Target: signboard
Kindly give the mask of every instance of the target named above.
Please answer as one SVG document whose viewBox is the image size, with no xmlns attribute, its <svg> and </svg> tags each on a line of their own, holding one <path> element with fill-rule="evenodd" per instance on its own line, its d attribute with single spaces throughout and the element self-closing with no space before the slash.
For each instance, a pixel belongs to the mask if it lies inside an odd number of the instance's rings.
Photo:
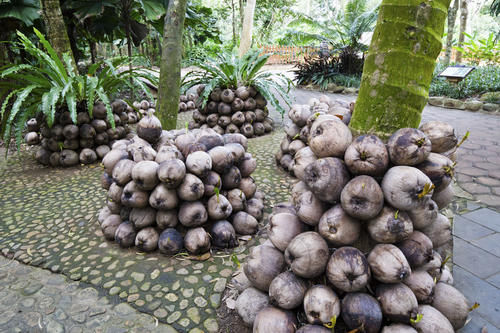
<svg viewBox="0 0 500 333">
<path fill-rule="evenodd" d="M 451 67 L 447 67 L 444 71 L 439 74 L 440 77 L 444 77 L 451 81 L 460 81 L 463 79 L 472 72 L 475 68 L 476 67 L 456 66 L 449 66 Z"/>
</svg>

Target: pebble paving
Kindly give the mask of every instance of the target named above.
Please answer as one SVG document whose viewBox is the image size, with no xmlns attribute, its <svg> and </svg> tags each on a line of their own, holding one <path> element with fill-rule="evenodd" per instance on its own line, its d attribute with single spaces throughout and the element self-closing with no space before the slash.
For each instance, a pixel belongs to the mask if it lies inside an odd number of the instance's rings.
<svg viewBox="0 0 500 333">
<path fill-rule="evenodd" d="M 100 331 L 107 332 L 163 330 L 167 332 L 219 332 L 216 310 L 223 301 L 224 290 L 237 266 L 231 257 L 234 252 L 243 263 L 249 248 L 265 240 L 265 228 L 250 240 L 242 240 L 238 248 L 223 252 L 212 252 L 210 257 L 164 256 L 158 253 L 144 254 L 133 249 L 123 250 L 113 243 L 104 240 L 97 221 L 98 211 L 104 205 L 106 192 L 99 187 L 102 168 L 99 164 L 62 169 L 46 168 L 34 162 L 32 149 L 24 148 L 19 153 L 12 155 L 6 160 L 0 156 L 0 252 L 6 258 L 0 258 L 0 309 L 5 315 L 0 318 L 0 331 L 29 331 L 72 332 L 87 331 L 90 323 L 109 321 L 109 325 L 100 327 Z M 290 186 L 297 180 L 276 167 L 274 157 L 283 136 L 281 116 L 273 111 L 272 116 L 277 123 L 277 128 L 272 134 L 249 140 L 249 151 L 257 158 L 258 168 L 253 175 L 260 190 L 266 194 L 266 216 L 275 203 L 288 200 Z M 492 163 L 484 152 L 493 151 L 493 158 L 500 154 L 496 144 L 480 135 L 482 143 L 473 138 L 464 145 L 463 156 L 477 155 L 480 161 L 472 161 L 472 167 L 480 167 L 479 163 Z M 457 197 L 448 214 L 468 212 L 467 200 L 474 198 L 457 187 Z M 424 118 L 454 118 L 459 120 L 460 130 L 468 129 L 465 115 L 424 110 Z M 457 171 L 460 185 L 470 182 L 480 184 L 479 175 L 461 181 L 466 165 Z M 297 103 L 305 103 L 314 93 L 296 90 Z M 92 292 L 92 304 L 87 304 L 78 296 L 84 289 Z M 188 112 L 179 115 L 178 125 L 182 129 L 192 113 Z M 498 125 L 499 120 L 493 119 L 487 127 L 486 136 L 491 134 L 490 128 Z M 54 273 L 21 265 L 16 261 L 49 270 Z M 494 179 L 495 173 L 488 169 L 484 177 Z M 55 309 L 48 314 L 41 307 L 51 305 Z M 495 195 L 497 188 L 492 184 L 487 195 Z M 137 327 L 127 322 L 134 321 L 132 316 L 139 316 Z M 90 315 L 95 308 L 107 309 L 103 312 Z M 475 116 L 481 125 L 486 121 L 479 116 Z M 485 199 L 474 193 L 481 202 L 488 204 Z M 13 277 L 21 276 L 18 283 Z M 60 283 L 50 283 L 62 278 Z M 355 97 L 341 97 L 349 100 Z M 473 154 L 477 149 L 481 154 Z"/>
</svg>

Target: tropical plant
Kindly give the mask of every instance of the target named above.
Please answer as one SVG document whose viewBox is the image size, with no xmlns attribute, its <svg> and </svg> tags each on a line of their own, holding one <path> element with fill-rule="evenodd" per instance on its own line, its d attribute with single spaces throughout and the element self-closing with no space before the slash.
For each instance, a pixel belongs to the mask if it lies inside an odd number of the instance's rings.
<svg viewBox="0 0 500 333">
<path fill-rule="evenodd" d="M 500 15 L 500 0 L 493 0 L 490 6 L 490 12 L 492 16 L 496 16 Z"/>
<path fill-rule="evenodd" d="M 205 88 L 201 98 L 202 106 L 204 107 L 212 90 L 216 88 L 236 88 L 240 86 L 252 86 L 277 110 L 284 116 L 285 109 L 280 104 L 275 94 L 282 98 L 289 107 L 291 103 L 288 93 L 292 85 L 292 81 L 282 74 L 260 71 L 271 54 L 267 54 L 261 55 L 261 50 L 255 49 L 249 51 L 239 58 L 235 52 L 224 52 L 215 59 L 211 59 L 205 63 L 197 64 L 200 69 L 193 70 L 186 74 L 182 83 L 182 90 L 185 91 L 196 85 L 204 84 Z"/>
<path fill-rule="evenodd" d="M 490 32 L 488 38 L 482 39 L 476 39 L 475 34 L 474 36 L 464 32 L 463 34 L 469 39 L 463 43 L 463 47 L 456 46 L 455 49 L 462 53 L 463 57 L 467 59 L 472 63 L 476 64 L 476 65 L 482 62 L 489 64 L 496 64 L 500 63 L 500 42 L 495 39 L 495 34 Z"/>
<path fill-rule="evenodd" d="M 124 86 L 142 89 L 148 96 L 152 97 L 143 81 L 147 80 L 157 85 L 157 78 L 151 72 L 137 69 L 123 70 L 124 65 L 128 63 L 128 57 L 119 57 L 99 62 L 90 66 L 87 74 L 81 76 L 74 68 L 70 57 L 67 53 L 60 59 L 51 45 L 38 30 L 34 29 L 35 33 L 44 49 L 38 48 L 24 33 L 18 32 L 19 42 L 14 44 L 21 48 L 33 58 L 33 63 L 11 65 L 1 68 L 0 75 L 0 83 L 1 95 L 6 96 L 1 106 L 0 113 L 1 123 L 0 134 L 6 142 L 15 134 L 17 144 L 20 144 L 25 121 L 41 112 L 50 128 L 53 124 L 56 112 L 61 108 L 66 108 L 70 113 L 72 121 L 76 123 L 77 112 L 87 110 L 91 118 L 95 101 L 102 101 L 106 107 L 109 121 L 114 127 L 114 121 L 108 96 L 113 94 Z"/>
</svg>

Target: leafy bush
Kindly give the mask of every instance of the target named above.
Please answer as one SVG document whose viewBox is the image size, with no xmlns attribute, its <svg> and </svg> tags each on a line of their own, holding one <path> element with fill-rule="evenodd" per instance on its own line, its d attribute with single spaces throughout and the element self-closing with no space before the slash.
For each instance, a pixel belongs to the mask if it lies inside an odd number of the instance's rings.
<svg viewBox="0 0 500 333">
<path fill-rule="evenodd" d="M 205 89 L 201 98 L 202 106 L 205 105 L 212 90 L 216 88 L 236 88 L 240 86 L 252 86 L 275 108 L 283 115 L 285 111 L 274 94 L 276 94 L 283 99 L 286 104 L 290 106 L 291 102 L 288 93 L 292 85 L 292 81 L 282 74 L 260 71 L 267 61 L 271 54 L 260 55 L 261 50 L 251 50 L 241 57 L 239 57 L 233 52 L 224 52 L 215 59 L 211 59 L 204 63 L 196 64 L 201 70 L 196 69 L 186 74 L 182 83 L 182 90 L 185 91 L 196 85 L 205 84 Z"/>
<path fill-rule="evenodd" d="M 329 83 L 333 83 L 347 87 L 359 87 L 361 75 L 344 75 L 348 71 L 344 68 L 347 67 L 345 58 L 336 56 L 324 57 L 313 56 L 313 57 L 306 58 L 303 64 L 297 64 L 297 70 L 294 71 L 297 82 L 297 84 L 302 85 L 312 84 L 317 85 L 322 89 L 326 89 Z M 355 64 L 362 67 L 362 59 L 358 59 L 361 60 Z M 350 66 L 354 66 L 352 62 Z"/>
<path fill-rule="evenodd" d="M 500 42 L 496 38 L 495 33 L 490 33 L 489 37 L 485 39 L 477 39 L 476 41 L 476 36 L 473 36 L 464 32 L 463 34 L 469 39 L 464 42 L 463 47 L 453 47 L 463 54 L 463 57 L 469 60 L 476 65 L 482 62 L 489 64 L 496 64 L 500 63 Z"/>
<path fill-rule="evenodd" d="M 109 121 L 114 128 L 114 120 L 109 99 L 109 96 L 126 86 L 141 89 L 150 94 L 143 80 L 147 80 L 157 85 L 157 77 L 148 72 L 136 69 L 128 70 L 129 57 L 121 57 L 103 61 L 90 66 L 86 75 L 80 75 L 74 67 L 68 54 L 64 54 L 62 61 L 50 44 L 38 30 L 34 29 L 35 33 L 45 50 L 39 48 L 28 38 L 18 31 L 19 41 L 18 46 L 33 58 L 33 64 L 11 65 L 1 68 L 0 75 L 0 96 L 5 96 L 0 111 L 1 124 L 0 133 L 6 142 L 14 133 L 19 147 L 25 122 L 41 112 L 45 118 L 48 126 L 52 126 L 56 112 L 61 107 L 67 108 L 70 113 L 72 121 L 76 123 L 77 111 L 87 110 L 91 118 L 95 101 L 102 101 L 106 107 Z"/>
<path fill-rule="evenodd" d="M 463 80 L 457 84 L 452 83 L 438 76 L 445 68 L 442 64 L 438 64 L 435 69 L 429 92 L 429 96 L 447 96 L 452 98 L 461 99 L 470 97 L 493 91 L 500 91 L 500 66 L 485 66 L 477 67 Z"/>
</svg>

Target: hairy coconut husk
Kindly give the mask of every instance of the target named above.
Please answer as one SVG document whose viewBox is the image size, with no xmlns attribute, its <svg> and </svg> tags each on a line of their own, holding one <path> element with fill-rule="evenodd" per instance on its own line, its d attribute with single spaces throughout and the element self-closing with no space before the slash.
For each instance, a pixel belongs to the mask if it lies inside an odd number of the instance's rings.
<svg viewBox="0 0 500 333">
<path fill-rule="evenodd" d="M 370 280 L 371 274 L 367 260 L 361 251 L 353 247 L 341 247 L 334 252 L 330 258 L 326 270 L 326 275 L 329 281 L 337 288 L 346 292 L 351 292 L 363 290 Z"/>
<path fill-rule="evenodd" d="M 435 191 L 438 192 L 444 190 L 448 186 L 449 186 L 453 178 L 454 172 L 454 163 L 450 159 L 443 155 L 435 153 L 430 153 L 425 161 L 416 166 L 416 167 L 429 177 L 435 187 Z"/>
<path fill-rule="evenodd" d="M 445 316 L 453 326 L 454 330 L 458 330 L 463 327 L 464 327 L 469 313 L 470 305 L 469 305 L 466 297 L 458 290 L 452 286 L 443 282 L 439 282 L 435 285 L 432 306 L 435 308 Z"/>
<path fill-rule="evenodd" d="M 258 199 L 253 198 L 246 201 L 246 206 L 245 211 L 259 221 L 262 220 L 264 212 L 264 205 L 262 201 Z"/>
<path fill-rule="evenodd" d="M 449 186 L 442 190 L 438 192 L 434 192 L 432 196 L 432 200 L 434 200 L 440 210 L 444 208 L 453 201 L 454 196 L 454 192 L 452 184 L 449 185 Z"/>
<path fill-rule="evenodd" d="M 108 216 L 112 215 L 112 214 L 110 210 L 107 206 L 105 206 L 99 211 L 98 220 L 99 224 L 101 225 Z"/>
<path fill-rule="evenodd" d="M 128 159 L 123 159 L 119 161 L 118 161 L 113 169 L 113 171 L 112 175 L 113 179 L 117 184 L 121 186 L 125 186 L 131 179 L 132 181 L 132 170 L 136 163 Z"/>
<path fill-rule="evenodd" d="M 303 180 L 305 179 L 305 168 L 310 164 L 316 161 L 317 159 L 310 147 L 306 146 L 294 152 L 294 168 L 293 170 L 294 174 L 298 179 Z M 295 150 L 295 148 L 289 145 L 289 150 Z M 299 141 L 295 140 L 292 142 Z"/>
<path fill-rule="evenodd" d="M 180 223 L 187 227 L 195 227 L 203 225 L 208 219 L 208 215 L 207 211 L 205 207 L 201 202 L 197 201 L 190 202 L 184 202 L 180 205 L 178 217 Z"/>
<path fill-rule="evenodd" d="M 109 190 L 110 187 L 113 182 L 113 180 L 111 176 L 109 176 L 105 171 L 101 176 L 101 187 L 106 190 Z"/>
<path fill-rule="evenodd" d="M 129 218 L 130 222 L 132 222 L 137 229 L 141 229 L 146 227 L 151 226 L 155 223 L 156 219 L 156 210 L 150 207 L 147 207 L 143 208 L 133 208 L 130 212 Z"/>
<path fill-rule="evenodd" d="M 297 212 L 297 216 L 305 223 L 314 226 L 318 225 L 321 218 L 326 210 L 326 205 L 320 200 L 310 191 L 306 190 L 305 192 L 299 193 L 295 201 L 295 208 Z"/>
<path fill-rule="evenodd" d="M 159 167 L 158 163 L 151 161 L 140 161 L 133 167 L 132 172 L 132 178 L 140 189 L 147 191 L 154 189 L 157 184 L 158 184 L 159 180 L 157 176 L 157 171 Z"/>
<path fill-rule="evenodd" d="M 246 198 L 248 199 L 252 199 L 253 198 L 256 191 L 257 185 L 256 187 L 255 181 L 252 177 L 248 177 L 246 178 L 242 178 L 238 186 L 240 190 L 244 193 Z"/>
<path fill-rule="evenodd" d="M 241 126 L 240 131 L 245 137 L 250 138 L 254 136 L 254 129 L 252 124 L 249 123 L 245 123 Z"/>
<path fill-rule="evenodd" d="M 79 157 L 80 163 L 86 164 L 90 164 L 95 162 L 97 159 L 97 155 L 95 151 L 94 150 L 87 148 L 85 148 L 81 150 Z"/>
<path fill-rule="evenodd" d="M 177 159 L 171 159 L 163 162 L 159 165 L 157 172 L 158 179 L 163 183 L 169 188 L 173 189 L 178 187 L 183 181 L 185 177 L 186 173 L 186 169 L 185 165 L 181 160 Z"/>
<path fill-rule="evenodd" d="M 108 153 L 106 155 L 102 161 L 106 173 L 111 174 L 115 166 L 118 162 L 119 161 L 123 159 L 128 159 L 129 155 L 128 155 L 127 151 L 120 149 L 113 149 Z"/>
<path fill-rule="evenodd" d="M 121 203 L 127 207 L 138 208 L 143 208 L 147 206 L 148 202 L 149 196 L 148 192 L 141 190 L 135 181 L 131 181 L 124 187 L 121 199 Z"/>
<path fill-rule="evenodd" d="M 115 214 L 111 214 L 102 222 L 101 227 L 104 237 L 108 240 L 114 240 L 115 235 L 117 229 L 122 222 L 120 215 Z"/>
<path fill-rule="evenodd" d="M 314 285 L 307 290 L 304 299 L 304 310 L 307 320 L 310 324 L 317 324 L 321 325 L 330 323 L 333 317 L 337 318 L 340 314 L 341 305 L 338 297 L 335 292 L 325 285 Z"/>
<path fill-rule="evenodd" d="M 199 178 L 192 174 L 187 173 L 177 189 L 177 193 L 180 199 L 187 201 L 194 201 L 199 199 L 203 196 L 205 191 L 203 182 Z"/>
<path fill-rule="evenodd" d="M 121 196 L 123 192 L 123 187 L 120 186 L 116 183 L 112 183 L 109 188 L 108 194 L 107 198 L 119 204 L 121 200 Z"/>
<path fill-rule="evenodd" d="M 385 145 L 376 135 L 364 135 L 355 139 L 348 147 L 345 152 L 344 160 L 349 170 L 352 174 L 359 175 L 382 176 L 388 168 L 389 160 L 389 155 Z"/>
<path fill-rule="evenodd" d="M 139 137 L 151 143 L 156 143 L 159 139 L 162 133 L 162 128 L 160 120 L 151 114 L 152 115 L 147 115 L 140 120 L 137 125 L 136 130 Z"/>
<path fill-rule="evenodd" d="M 39 133 L 34 132 L 30 132 L 26 134 L 24 138 L 25 142 L 29 145 L 35 145 L 39 143 L 40 143 L 40 138 L 38 134 Z"/>
<path fill-rule="evenodd" d="M 170 210 L 175 208 L 178 206 L 179 200 L 177 195 L 177 191 L 174 189 L 170 189 L 163 183 L 159 183 L 154 189 L 151 193 L 149 199 L 149 204 L 154 208 L 160 210 Z"/>
<path fill-rule="evenodd" d="M 216 195 L 211 196 L 207 203 L 207 209 L 209 218 L 216 221 L 221 220 L 227 219 L 231 215 L 233 210 L 231 204 L 227 198 L 223 195 Z"/>
<path fill-rule="evenodd" d="M 395 323 L 397 324 L 392 324 L 388 326 L 384 326 L 381 332 L 382 333 L 418 333 L 414 328 L 408 325 L 400 324 Z"/>
<path fill-rule="evenodd" d="M 110 150 L 109 146 L 105 145 L 101 145 L 96 148 L 96 153 L 99 159 L 103 159 L 107 154 Z"/>
<path fill-rule="evenodd" d="M 58 152 L 52 152 L 54 153 L 50 154 L 49 162 L 52 167 L 55 167 L 60 166 L 60 153 Z"/>
<path fill-rule="evenodd" d="M 72 150 L 65 149 L 61 151 L 59 161 L 61 165 L 67 167 L 77 165 L 79 161 L 79 156 L 76 152 Z"/>
</svg>

